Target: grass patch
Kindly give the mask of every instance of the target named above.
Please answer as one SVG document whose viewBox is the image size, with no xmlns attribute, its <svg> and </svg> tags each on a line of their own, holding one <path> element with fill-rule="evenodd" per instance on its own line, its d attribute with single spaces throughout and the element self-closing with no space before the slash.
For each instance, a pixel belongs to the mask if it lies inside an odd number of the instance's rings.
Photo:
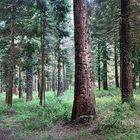
<svg viewBox="0 0 140 140">
<path fill-rule="evenodd" d="M 13 108 L 15 109 L 16 113 L 10 117 L 6 113 L 6 105 L 4 101 L 4 94 L 0 94 L 0 124 L 1 128 L 11 128 L 15 127 L 21 129 L 20 133 L 14 133 L 13 136 L 16 137 L 20 137 L 25 139 L 36 132 L 40 134 L 34 136 L 40 139 L 57 140 L 60 138 L 55 138 L 46 131 L 60 121 L 68 121 L 70 118 L 72 108 L 73 98 L 73 91 L 67 91 L 63 97 L 58 97 L 52 92 L 46 93 L 46 103 L 45 107 L 39 106 L 39 100 L 35 92 L 34 95 L 34 99 L 30 102 L 26 102 L 24 98 L 19 100 L 17 96 L 14 96 Z M 96 90 L 96 107 L 98 118 L 96 121 L 98 121 L 98 126 L 101 132 L 94 134 L 86 130 L 86 131 L 82 130 L 79 134 L 79 138 L 84 137 L 94 140 L 92 139 L 103 138 L 109 140 L 139 140 L 140 138 L 140 94 L 139 90 L 135 91 L 134 100 L 130 103 L 121 104 L 120 90 L 113 87 L 107 91 L 101 90 L 102 91 Z M 73 139 L 73 136 L 69 136 L 68 140 L 69 139 Z"/>
</svg>

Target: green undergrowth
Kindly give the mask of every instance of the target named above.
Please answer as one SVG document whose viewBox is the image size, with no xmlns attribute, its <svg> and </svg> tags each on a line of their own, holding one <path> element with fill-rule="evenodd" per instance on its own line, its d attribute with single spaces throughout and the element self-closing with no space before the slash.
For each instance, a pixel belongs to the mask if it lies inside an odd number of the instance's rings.
<svg viewBox="0 0 140 140">
<path fill-rule="evenodd" d="M 26 137 L 33 134 L 33 132 L 39 131 L 39 139 L 50 139 L 54 140 L 59 138 L 54 138 L 53 135 L 50 135 L 47 130 L 55 126 L 56 123 L 61 121 L 66 122 L 70 120 L 71 110 L 72 110 L 73 96 L 73 91 L 68 90 L 63 97 L 57 97 L 55 93 L 51 92 L 46 92 L 46 102 L 45 106 L 39 106 L 39 100 L 35 92 L 34 95 L 33 101 L 29 102 L 26 102 L 25 98 L 19 100 L 17 96 L 14 96 L 13 107 L 16 113 L 11 116 L 7 115 L 5 102 L 4 101 L 4 94 L 0 94 L 0 128 L 20 128 L 22 131 L 18 134 L 12 134 L 16 137 Z M 121 101 L 120 90 L 113 87 L 107 91 L 101 90 L 102 91 L 96 90 L 96 104 L 97 120 L 93 120 L 97 122 L 98 126 L 96 126 L 98 130 L 97 132 L 83 131 L 79 132 L 79 137 L 85 137 L 93 140 L 98 138 L 108 140 L 140 140 L 140 91 L 138 90 L 135 92 L 134 99 L 130 104 L 126 103 L 122 104 Z M 75 139 L 71 135 L 71 139 Z M 93 124 L 93 128 L 95 127 Z"/>
</svg>

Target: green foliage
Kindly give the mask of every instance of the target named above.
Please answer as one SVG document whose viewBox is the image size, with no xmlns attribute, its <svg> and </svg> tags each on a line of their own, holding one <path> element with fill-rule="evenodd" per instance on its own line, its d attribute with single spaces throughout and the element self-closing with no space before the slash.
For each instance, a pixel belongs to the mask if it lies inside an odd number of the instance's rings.
<svg viewBox="0 0 140 140">
<path fill-rule="evenodd" d="M 29 106 L 29 104 L 21 107 L 20 105 L 19 108 L 25 108 L 24 113 L 22 109 L 22 113 L 21 115 L 18 119 L 18 120 L 22 125 L 23 128 L 26 129 L 32 130 L 40 128 L 38 129 L 41 129 L 47 127 L 51 127 L 53 124 L 59 120 L 63 121 L 63 120 L 65 121 L 69 119 L 70 111 L 69 113 L 70 108 L 71 107 L 66 104 L 62 103 L 56 97 L 54 98 L 50 98 L 47 102 L 45 106 L 46 107 L 42 107 L 31 104 Z"/>
<path fill-rule="evenodd" d="M 67 91 L 64 96 L 57 98 L 55 94 L 51 92 L 46 93 L 46 103 L 45 107 L 41 107 L 38 105 L 39 99 L 34 94 L 34 101 L 30 102 L 25 102 L 25 99 L 18 99 L 15 95 L 14 100 L 14 108 L 16 112 L 13 116 L 8 116 L 5 111 L 6 109 L 4 101 L 4 94 L 0 95 L 0 124 L 1 128 L 9 128 L 16 127 L 21 128 L 21 132 L 18 134 L 13 134 L 16 138 L 18 137 L 25 138 L 29 135 L 34 135 L 35 131 L 39 133 L 39 135 L 35 137 L 39 139 L 53 139 L 51 140 L 59 139 L 54 136 L 48 132 L 48 128 L 52 127 L 59 122 L 63 121 L 65 122 L 69 120 L 71 113 L 73 99 L 73 95 L 72 91 Z M 96 90 L 96 95 L 97 111 L 98 119 L 93 121 L 93 125 L 87 130 L 82 129 L 78 134 L 77 138 L 87 138 L 91 140 L 99 138 L 111 140 L 138 140 L 140 136 L 140 118 L 139 120 L 140 112 L 140 108 L 139 104 L 140 100 L 139 90 L 136 91 L 134 101 L 129 104 L 125 103 L 126 104 L 120 104 L 120 91 L 113 87 L 108 91 L 100 90 Z M 100 131 L 92 133 L 88 130 L 92 130 L 95 128 Z M 68 135 L 68 139 L 74 139 L 72 135 Z M 100 124 L 96 125 L 97 121 Z"/>
</svg>

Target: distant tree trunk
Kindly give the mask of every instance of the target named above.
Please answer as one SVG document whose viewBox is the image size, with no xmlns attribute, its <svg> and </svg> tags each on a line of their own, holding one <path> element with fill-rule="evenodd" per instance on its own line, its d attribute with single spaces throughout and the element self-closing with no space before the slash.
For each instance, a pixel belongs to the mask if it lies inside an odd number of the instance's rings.
<svg viewBox="0 0 140 140">
<path fill-rule="evenodd" d="M 40 69 L 38 67 L 38 96 L 40 99 L 40 95 L 41 83 L 41 78 Z"/>
<path fill-rule="evenodd" d="M 139 76 L 139 90 L 140 88 L 140 74 Z"/>
<path fill-rule="evenodd" d="M 1 75 L 1 89 L 0 91 L 2 94 L 3 90 L 3 80 L 2 71 L 2 67 L 1 65 L 1 69 L 0 73 L 1 71 L 0 77 Z"/>
<path fill-rule="evenodd" d="M 55 70 L 53 70 L 52 79 L 52 88 L 53 92 L 55 92 L 57 88 L 56 81 Z"/>
<path fill-rule="evenodd" d="M 62 75 L 61 68 L 62 70 L 61 61 L 61 53 L 60 44 L 59 42 L 58 49 L 58 63 L 57 67 L 58 71 L 58 78 L 57 82 L 58 82 L 57 92 L 57 96 L 63 96 L 63 90 L 62 79 Z"/>
<path fill-rule="evenodd" d="M 44 26 L 46 26 L 45 15 L 45 11 L 44 11 L 40 14 L 42 15 L 41 18 L 42 16 L 41 21 L 42 32 L 41 35 L 41 81 L 40 96 L 40 105 L 42 105 L 43 103 L 43 98 L 44 100 L 44 104 L 45 106 L 45 98 L 44 98 L 45 96 L 45 31 L 46 27 Z"/>
<path fill-rule="evenodd" d="M 22 98 L 22 84 L 21 71 L 21 67 L 19 65 L 19 88 L 18 86 L 19 94 L 19 98 Z"/>
<path fill-rule="evenodd" d="M 15 15 L 16 9 L 14 1 L 12 2 L 11 11 L 11 38 L 10 53 L 10 64 L 9 69 L 10 67 L 9 72 L 10 70 L 9 74 L 10 72 L 9 76 L 8 85 L 9 85 L 8 92 L 7 105 L 8 103 L 7 111 L 10 113 L 12 113 L 12 103 L 13 91 L 13 87 L 14 71 L 14 61 L 15 45 L 14 41 L 15 35 Z"/>
<path fill-rule="evenodd" d="M 119 83 L 118 70 L 118 63 L 117 65 L 118 61 L 117 48 L 117 43 L 115 41 L 114 50 L 114 61 L 115 65 L 114 63 L 115 67 L 115 83 L 117 88 L 119 88 Z"/>
<path fill-rule="evenodd" d="M 101 87 L 101 71 L 100 64 L 101 66 L 100 62 L 100 58 L 101 60 L 100 55 L 101 55 L 100 52 L 100 47 L 98 43 L 98 59 L 97 57 L 98 61 L 98 87 L 100 91 Z"/>
<path fill-rule="evenodd" d="M 108 58 L 107 53 L 107 47 L 105 41 L 103 44 L 103 79 L 102 77 L 103 81 L 103 88 L 104 90 L 108 90 L 108 82 L 107 69 L 107 56 Z"/>
<path fill-rule="evenodd" d="M 71 120 L 76 120 L 80 118 L 82 116 L 94 116 L 96 115 L 95 108 L 95 99 L 93 95 L 93 79 L 91 63 L 91 58 L 89 42 L 88 31 L 88 25 L 87 10 L 88 12 L 87 5 L 87 0 L 74 0 L 74 14 L 75 38 L 75 81 L 74 100 L 72 112 Z"/>
<path fill-rule="evenodd" d="M 66 73 L 65 63 L 63 61 L 63 91 L 65 92 L 67 90 L 67 86 Z"/>
<path fill-rule="evenodd" d="M 5 73 L 5 78 L 6 90 L 5 103 L 8 103 L 8 93 L 9 89 L 8 82 L 9 78 L 8 80 L 8 74 L 9 70 L 8 72 L 8 66 L 6 62 L 4 66 L 6 67 L 4 67 Z"/>
<path fill-rule="evenodd" d="M 26 97 L 26 101 L 31 101 L 33 97 L 32 98 L 32 94 L 33 90 L 32 92 L 33 88 L 32 90 L 33 86 L 33 73 L 32 68 L 28 68 L 26 71 L 26 85 L 27 83 L 26 88 L 26 93 L 27 93 Z"/>
<path fill-rule="evenodd" d="M 121 72 L 121 87 L 122 99 L 122 103 L 131 101 L 133 98 L 133 78 L 132 71 L 131 52 L 132 52 L 131 48 L 131 44 L 130 30 L 130 0 L 121 0 L 121 13 L 122 17 L 121 30 L 120 36 L 121 46 L 121 52 L 120 58 L 121 56 L 121 68 L 120 66 Z"/>
</svg>

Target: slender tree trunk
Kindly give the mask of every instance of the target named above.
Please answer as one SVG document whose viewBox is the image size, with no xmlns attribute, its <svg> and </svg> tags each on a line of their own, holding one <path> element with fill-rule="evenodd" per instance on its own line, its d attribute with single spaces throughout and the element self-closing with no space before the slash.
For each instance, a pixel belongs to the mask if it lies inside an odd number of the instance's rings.
<svg viewBox="0 0 140 140">
<path fill-rule="evenodd" d="M 63 90 L 62 79 L 62 75 L 61 68 L 62 70 L 61 63 L 61 53 L 60 44 L 59 42 L 58 49 L 58 63 L 57 67 L 58 71 L 58 78 L 57 82 L 58 82 L 57 92 L 57 96 L 63 96 Z"/>
<path fill-rule="evenodd" d="M 40 68 L 38 68 L 38 96 L 40 100 L 40 95 L 41 83 L 41 79 Z"/>
<path fill-rule="evenodd" d="M 41 82 L 40 97 L 40 105 L 42 105 L 43 103 L 43 99 L 45 99 L 44 96 L 45 98 L 45 22 L 46 24 L 45 19 L 45 12 L 44 10 L 41 14 L 42 16 L 41 23 L 42 27 L 41 42 Z M 44 105 L 45 105 L 45 100 L 44 101 Z"/>
<path fill-rule="evenodd" d="M 103 81 L 103 88 L 104 90 L 108 90 L 108 82 L 107 69 L 107 56 L 108 58 L 107 53 L 107 48 L 106 43 L 103 43 L 103 79 L 102 77 Z"/>
<path fill-rule="evenodd" d="M 53 70 L 52 79 L 52 89 L 54 93 L 56 90 L 56 81 L 55 74 L 55 70 Z"/>
<path fill-rule="evenodd" d="M 114 61 L 115 65 L 114 63 L 115 67 L 115 83 L 117 88 L 119 88 L 119 83 L 118 70 L 118 63 L 117 65 L 118 61 L 117 48 L 117 43 L 115 41 L 114 50 Z"/>
<path fill-rule="evenodd" d="M 16 9 L 14 1 L 12 2 L 11 11 L 11 38 L 10 53 L 10 71 L 8 84 L 9 84 L 8 92 L 8 96 L 7 100 L 8 106 L 7 111 L 10 113 L 12 113 L 12 103 L 13 91 L 13 87 L 14 71 L 14 61 L 15 45 L 14 41 L 15 35 L 15 13 Z"/>
<path fill-rule="evenodd" d="M 9 86 L 8 82 L 9 78 L 8 80 L 8 74 L 9 70 L 8 72 L 8 66 L 6 62 L 5 64 L 5 77 L 6 83 L 5 81 L 6 86 L 6 90 L 5 103 L 8 103 L 8 95 L 9 87 L 8 84 Z"/>
<path fill-rule="evenodd" d="M 140 88 L 140 74 L 139 76 L 139 90 Z"/>
<path fill-rule="evenodd" d="M 66 73 L 65 63 L 63 61 L 63 91 L 65 92 L 67 90 L 67 86 Z"/>
<path fill-rule="evenodd" d="M 21 71 L 21 67 L 19 65 L 19 84 L 18 88 L 19 92 L 19 98 L 22 98 L 22 84 Z"/>
<path fill-rule="evenodd" d="M 100 91 L 101 87 L 101 69 L 100 64 L 101 66 L 100 62 L 100 58 L 101 60 L 100 55 L 101 55 L 100 52 L 100 47 L 98 43 L 98 87 Z"/>
<path fill-rule="evenodd" d="M 131 55 L 132 49 L 131 51 L 131 46 L 130 39 L 131 41 L 130 32 L 130 22 L 129 24 L 130 16 L 130 0 L 121 0 L 121 12 L 122 18 L 120 39 L 121 41 L 121 56 L 120 54 L 121 60 L 121 78 L 121 87 L 122 99 L 122 103 L 131 101 L 133 98 L 133 79 L 132 68 Z"/>
<path fill-rule="evenodd" d="M 0 92 L 2 93 L 3 91 L 3 82 L 2 69 L 2 65 L 1 68 L 1 75 L 0 73 L 1 77 L 1 88 Z"/>
<path fill-rule="evenodd" d="M 71 120 L 76 120 L 80 118 L 82 116 L 94 116 L 96 115 L 95 108 L 95 98 L 93 95 L 93 79 L 91 63 L 91 58 L 89 42 L 88 31 L 88 25 L 87 10 L 88 12 L 87 5 L 87 0 L 74 0 L 74 18 L 75 34 L 75 38 L 74 36 L 75 42 L 75 81 L 74 100 L 72 112 Z"/>
</svg>

